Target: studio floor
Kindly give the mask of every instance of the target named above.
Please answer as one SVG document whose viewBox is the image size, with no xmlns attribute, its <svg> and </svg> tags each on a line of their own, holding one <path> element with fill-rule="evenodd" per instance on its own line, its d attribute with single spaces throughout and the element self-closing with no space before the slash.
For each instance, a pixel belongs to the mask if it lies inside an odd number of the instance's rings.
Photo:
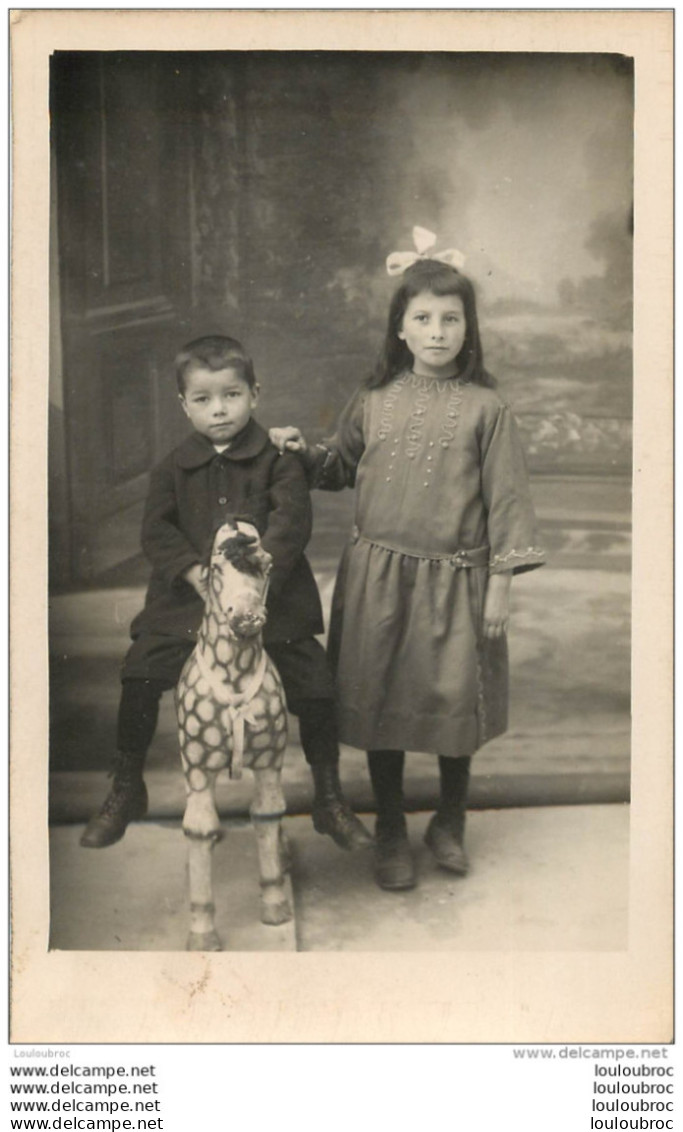
<svg viewBox="0 0 683 1132">
<path fill-rule="evenodd" d="M 259 890 L 254 834 L 246 822 L 226 822 L 225 835 L 214 851 L 216 923 L 225 951 L 615 951 L 627 949 L 629 806 L 615 804 L 476 811 L 469 816 L 468 844 L 472 865 L 469 877 L 460 879 L 438 868 L 421 840 L 429 816 L 423 812 L 410 815 L 409 828 L 418 863 L 419 885 L 407 893 L 388 893 L 377 888 L 372 875 L 372 849 L 349 854 L 314 832 L 308 816 L 289 818 L 284 822 L 292 852 L 293 922 L 279 927 L 263 926 L 259 919 Z M 52 898 L 50 945 L 55 950 L 172 951 L 185 949 L 188 922 L 185 840 L 178 821 L 133 823 L 120 843 L 103 851 L 79 848 L 80 825 L 54 827 L 51 832 Z"/>
</svg>

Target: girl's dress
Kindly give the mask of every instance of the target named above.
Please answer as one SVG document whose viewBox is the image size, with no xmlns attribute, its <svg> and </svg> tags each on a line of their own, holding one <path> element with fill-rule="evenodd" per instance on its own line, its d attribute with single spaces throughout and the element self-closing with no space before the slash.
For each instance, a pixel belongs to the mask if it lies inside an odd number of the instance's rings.
<svg viewBox="0 0 683 1132">
<path fill-rule="evenodd" d="M 312 484 L 331 491 L 355 484 L 355 526 L 340 565 L 334 597 L 330 635 L 330 655 L 336 666 L 341 741 L 361 749 L 407 749 L 449 756 L 468 756 L 507 727 L 508 676 L 506 639 L 486 640 L 482 635 L 482 614 L 488 574 L 507 571 L 521 572 L 541 565 L 545 557 L 536 542 L 534 517 L 523 453 L 511 412 L 493 390 L 455 379 L 433 380 L 407 372 L 377 390 L 360 389 L 342 414 L 336 433 L 317 457 Z"/>
</svg>

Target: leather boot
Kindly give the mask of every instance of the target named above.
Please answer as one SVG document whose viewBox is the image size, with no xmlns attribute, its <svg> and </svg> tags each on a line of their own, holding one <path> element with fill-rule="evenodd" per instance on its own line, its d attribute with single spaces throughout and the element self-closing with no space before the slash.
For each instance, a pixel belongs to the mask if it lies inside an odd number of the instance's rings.
<svg viewBox="0 0 683 1132">
<path fill-rule="evenodd" d="M 148 808 L 148 799 L 147 790 L 142 777 L 142 767 L 145 755 L 134 752 L 119 752 L 115 760 L 112 786 L 99 812 L 90 819 L 80 840 L 81 847 L 102 848 L 114 844 L 122 838 L 129 822 L 144 817 Z"/>
<path fill-rule="evenodd" d="M 313 825 L 317 832 L 330 835 L 339 847 L 348 850 L 364 848 L 372 843 L 372 837 L 361 821 L 355 816 L 343 797 L 337 764 L 331 763 L 324 763 L 311 766 L 315 787 L 315 794 L 312 812 Z"/>
<path fill-rule="evenodd" d="M 426 831 L 424 840 L 437 862 L 441 867 L 463 877 L 469 871 L 469 861 L 463 844 L 464 834 L 464 813 L 460 815 L 443 815 L 437 811 L 432 817 Z"/>
<path fill-rule="evenodd" d="M 415 864 L 407 833 L 407 826 L 404 815 L 390 822 L 380 817 L 377 821 L 375 839 L 375 878 L 379 887 L 391 891 L 401 891 L 413 888 L 416 883 Z"/>
<path fill-rule="evenodd" d="M 437 811 L 430 821 L 425 836 L 425 842 L 441 867 L 460 876 L 466 875 L 469 869 L 469 862 L 464 847 L 464 838 L 467 796 L 469 783 L 471 758 L 448 758 L 441 756 L 439 760 L 441 787 L 441 797 Z"/>
</svg>

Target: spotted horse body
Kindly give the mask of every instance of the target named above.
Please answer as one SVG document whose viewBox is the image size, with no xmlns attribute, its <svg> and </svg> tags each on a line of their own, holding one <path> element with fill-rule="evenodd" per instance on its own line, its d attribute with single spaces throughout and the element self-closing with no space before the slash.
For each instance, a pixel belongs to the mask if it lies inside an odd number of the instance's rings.
<svg viewBox="0 0 683 1132">
<path fill-rule="evenodd" d="M 263 647 L 261 632 L 266 619 L 265 600 L 272 558 L 261 546 L 257 531 L 250 523 L 240 521 L 224 523 L 214 537 L 207 583 L 206 608 L 195 649 L 184 666 L 176 691 L 176 706 L 187 800 L 182 828 L 188 840 L 190 902 L 190 928 L 187 950 L 221 950 L 221 941 L 215 929 L 211 850 L 220 836 L 220 821 L 215 802 L 216 776 L 227 768 L 232 779 L 240 778 L 243 765 L 253 770 L 255 790 L 250 812 L 257 840 L 261 893 L 261 920 L 267 924 L 281 924 L 293 918 L 285 887 L 285 855 L 281 819 L 286 809 L 280 779 L 287 739 L 287 718 L 284 694 L 279 674 Z"/>
</svg>

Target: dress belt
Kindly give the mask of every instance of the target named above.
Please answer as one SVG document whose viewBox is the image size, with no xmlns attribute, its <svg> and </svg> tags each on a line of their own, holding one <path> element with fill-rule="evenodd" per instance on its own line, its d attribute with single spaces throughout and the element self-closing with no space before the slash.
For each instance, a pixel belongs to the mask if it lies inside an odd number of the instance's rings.
<svg viewBox="0 0 683 1132">
<path fill-rule="evenodd" d="M 489 545 L 470 549 L 461 549 L 448 553 L 418 553 L 406 550 L 376 539 L 369 538 L 361 533 L 355 526 L 352 531 L 351 540 L 354 544 L 360 541 L 373 546 L 407 557 L 430 561 L 445 561 L 454 568 L 463 568 L 484 567 L 488 566 L 490 555 Z"/>
</svg>

